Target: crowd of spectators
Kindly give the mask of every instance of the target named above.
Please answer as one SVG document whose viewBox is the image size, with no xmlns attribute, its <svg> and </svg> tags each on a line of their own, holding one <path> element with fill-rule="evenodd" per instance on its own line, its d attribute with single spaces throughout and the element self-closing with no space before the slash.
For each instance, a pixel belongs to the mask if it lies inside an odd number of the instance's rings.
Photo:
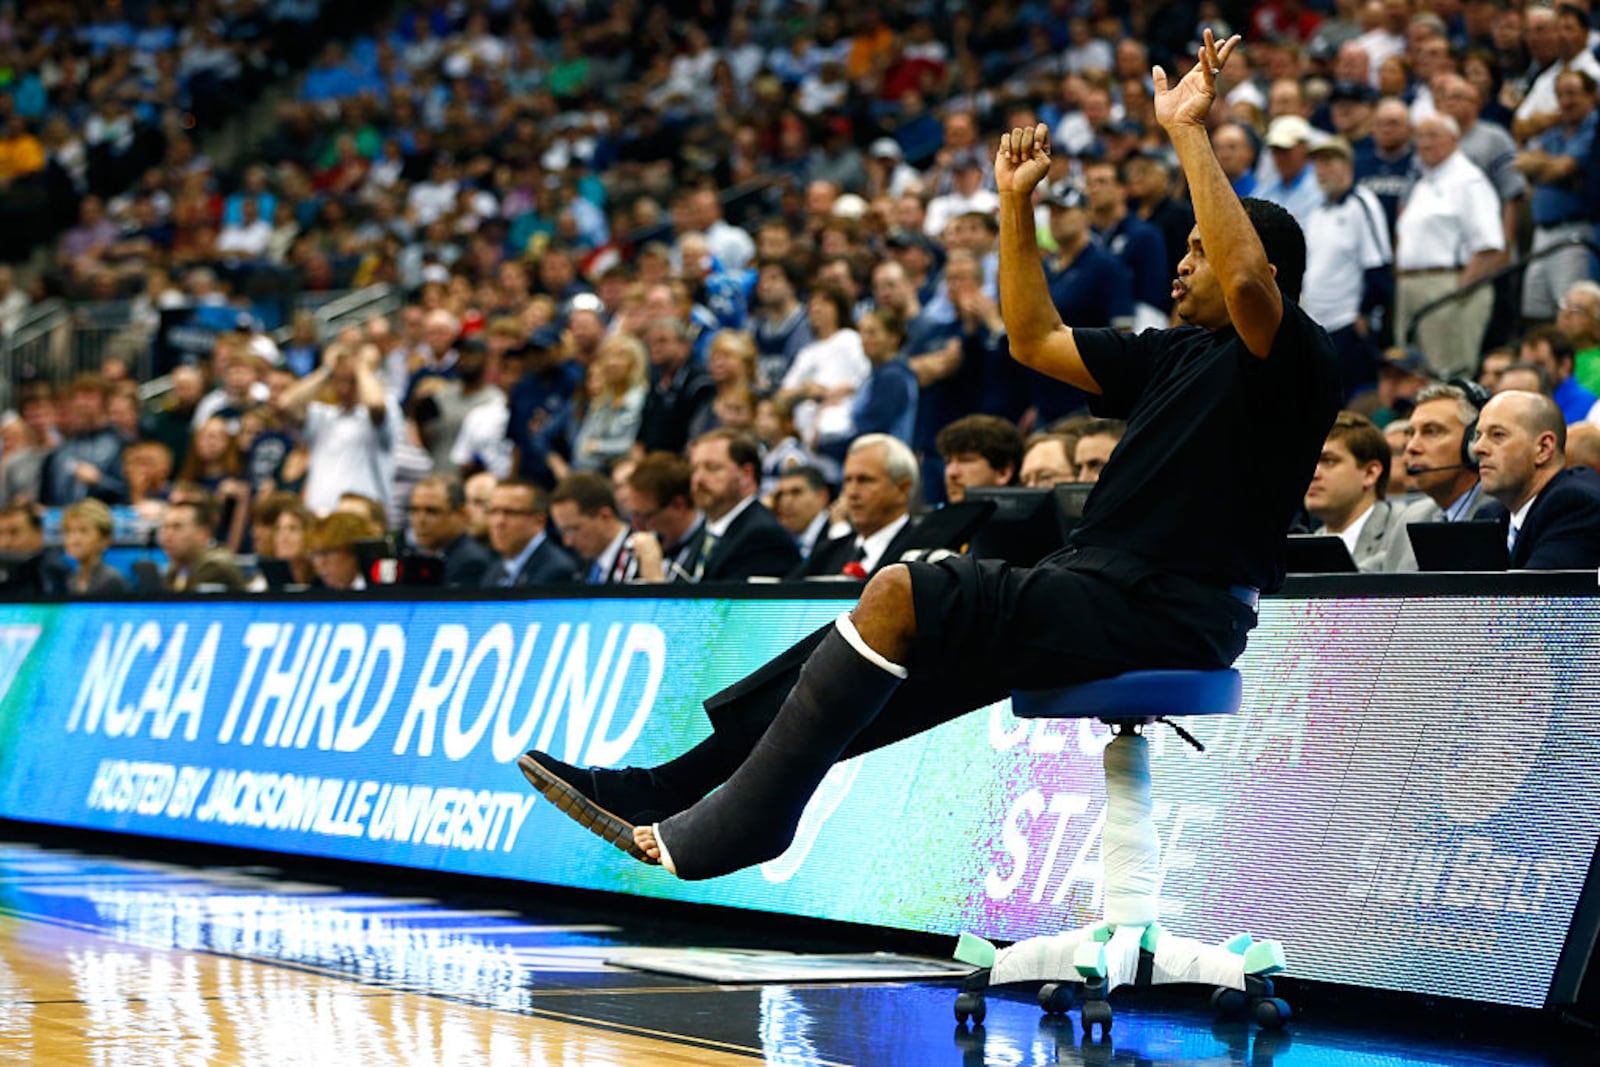
<svg viewBox="0 0 1600 1067">
<path fill-rule="evenodd" d="M 183 134 L 119 197 L 83 196 L 78 223 L 59 238 L 56 283 L 72 294 L 130 293 L 156 307 L 190 302 L 254 313 L 255 324 L 221 332 L 208 358 L 172 368 L 166 399 L 146 409 L 122 359 L 59 390 L 22 382 L 16 411 L 0 420 L 0 487 L 8 506 L 126 505 L 161 536 L 175 584 L 243 586 L 250 569 L 209 567 L 218 551 L 286 562 L 256 584 L 361 585 L 360 546 L 389 531 L 407 552 L 441 557 L 450 583 L 505 585 L 562 579 L 683 581 L 805 573 L 818 547 L 850 541 L 840 572 L 869 573 L 915 513 L 986 485 L 1094 479 L 1121 431 L 1087 416 L 1088 397 L 1011 362 L 998 305 L 993 146 L 1000 130 L 1043 122 L 1052 130 L 1053 166 L 1035 209 L 1051 295 L 1069 326 L 1137 329 L 1169 323 L 1172 279 L 1194 223 L 1179 171 L 1151 111 L 1151 64 L 1186 70 L 1201 27 L 1248 40 L 1220 82 L 1213 145 L 1236 189 L 1286 206 L 1309 235 L 1304 306 L 1336 339 L 1348 402 L 1403 455 L 1412 399 L 1433 381 L 1492 376 L 1551 396 L 1569 428 L 1600 418 L 1600 287 L 1587 240 L 1600 213 L 1596 34 L 1588 7 L 1484 0 L 1270 0 L 1253 6 L 1081 0 L 970 5 L 900 2 L 863 7 L 622 2 L 607 5 L 510 3 L 402 5 L 362 36 L 321 44 L 300 91 L 236 175 L 216 173 Z M 193 89 L 180 75 L 191 50 L 226 52 L 236 77 L 274 55 L 240 30 L 305 16 L 299 5 L 244 2 L 141 11 L 174 38 L 151 59 L 155 111 Z M 34 53 L 53 74 L 37 118 L 79 121 L 56 60 L 83 50 L 137 72 L 144 24 L 89 21 L 78 34 L 14 33 L 16 73 L 0 107 L 21 107 Z M 405 297 L 403 310 L 325 339 L 306 315 L 275 340 L 260 329 L 259 278 L 316 291 L 386 283 Z M 726 567 L 753 514 L 761 519 L 759 564 Z M 1540 252 L 1515 280 L 1475 284 Z M 0 276 L 0 315 L 14 283 Z"/>
</svg>

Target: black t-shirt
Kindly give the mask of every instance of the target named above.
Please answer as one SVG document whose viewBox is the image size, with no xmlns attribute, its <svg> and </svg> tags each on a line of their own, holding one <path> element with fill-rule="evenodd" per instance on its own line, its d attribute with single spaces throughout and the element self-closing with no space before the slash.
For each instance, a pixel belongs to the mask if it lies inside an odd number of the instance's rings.
<svg viewBox="0 0 1600 1067">
<path fill-rule="evenodd" d="M 1127 432 L 1108 462 L 1071 537 L 1072 544 L 1129 551 L 1160 568 L 1216 584 L 1244 584 L 1271 591 L 1282 585 L 1284 537 L 1303 497 L 1341 400 L 1334 350 L 1326 332 L 1286 298 L 1282 320 L 1267 360 L 1255 358 L 1232 328 L 1212 332 L 1196 327 L 1146 331 L 1136 336 L 1109 330 L 1074 330 L 1074 336 L 1085 365 L 1103 392 L 1089 401 L 1095 415 L 1128 420 Z"/>
</svg>

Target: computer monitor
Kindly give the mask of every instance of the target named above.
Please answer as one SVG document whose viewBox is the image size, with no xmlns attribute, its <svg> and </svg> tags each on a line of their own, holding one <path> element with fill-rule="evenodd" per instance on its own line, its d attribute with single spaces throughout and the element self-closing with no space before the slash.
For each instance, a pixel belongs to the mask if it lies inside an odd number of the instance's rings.
<svg viewBox="0 0 1600 1067">
<path fill-rule="evenodd" d="M 1031 566 L 1064 546 L 1064 537 L 1061 511 L 1054 488 L 991 487 L 966 489 L 965 500 L 993 502 L 995 511 L 973 537 L 969 553 L 980 558 L 1001 559 L 1018 566 Z"/>
<path fill-rule="evenodd" d="M 1405 527 L 1421 572 L 1468 572 L 1505 571 L 1509 565 L 1506 543 L 1506 526 L 1502 521 L 1475 521 L 1410 523 Z"/>
<path fill-rule="evenodd" d="M 1300 574 L 1309 573 L 1352 573 L 1359 570 L 1341 537 L 1330 535 L 1293 534 L 1287 537 L 1285 545 L 1285 568 L 1288 573 Z"/>
</svg>

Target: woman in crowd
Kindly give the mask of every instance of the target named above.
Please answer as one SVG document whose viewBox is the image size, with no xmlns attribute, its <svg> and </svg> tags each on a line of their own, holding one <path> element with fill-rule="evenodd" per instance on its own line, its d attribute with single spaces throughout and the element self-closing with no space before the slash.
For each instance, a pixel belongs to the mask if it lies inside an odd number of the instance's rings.
<svg viewBox="0 0 1600 1067">
<path fill-rule="evenodd" d="M 338 590 L 363 590 L 367 587 L 354 546 L 358 542 L 379 537 L 380 533 L 369 520 L 353 513 L 340 511 L 333 513 L 317 521 L 305 539 L 316 575 L 323 587 Z"/>
<path fill-rule="evenodd" d="M 863 351 L 860 334 L 853 328 L 850 298 L 839 288 L 823 285 L 812 292 L 806 305 L 814 340 L 800 349 L 783 381 L 778 396 L 797 400 L 793 418 L 801 439 L 812 445 L 819 439 L 849 432 L 850 406 L 856 391 L 869 375 L 872 368 Z"/>
<path fill-rule="evenodd" d="M 94 596 L 127 592 L 129 584 L 123 575 L 104 561 L 104 553 L 110 545 L 113 533 L 113 519 L 109 508 L 102 502 L 91 498 L 70 505 L 63 512 L 62 520 L 64 551 L 77 565 L 76 571 L 68 578 L 67 589 L 70 594 Z"/>
<path fill-rule="evenodd" d="M 638 436 L 647 393 L 647 362 L 644 347 L 638 340 L 625 334 L 613 334 L 602 342 L 589 377 L 591 385 L 588 406 L 573 442 L 571 467 L 576 470 L 603 472 L 630 449 Z"/>
<path fill-rule="evenodd" d="M 307 535 L 316 519 L 299 497 L 291 493 L 272 494 L 272 498 L 284 498 L 279 502 L 280 510 L 272 534 L 272 557 L 283 561 L 289 565 L 291 584 L 309 587 L 317 577 L 307 545 Z"/>
</svg>

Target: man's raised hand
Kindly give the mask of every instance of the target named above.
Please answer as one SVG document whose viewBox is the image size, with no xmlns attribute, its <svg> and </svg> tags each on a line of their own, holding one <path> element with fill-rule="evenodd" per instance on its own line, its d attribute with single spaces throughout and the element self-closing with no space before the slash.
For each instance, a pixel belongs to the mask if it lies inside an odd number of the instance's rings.
<svg viewBox="0 0 1600 1067">
<path fill-rule="evenodd" d="M 1031 128 L 1016 128 L 1001 137 L 995 163 L 996 188 L 1000 193 L 1012 191 L 1027 196 L 1048 173 L 1050 166 L 1049 130 L 1045 124 L 1040 123 Z"/>
<path fill-rule="evenodd" d="M 1169 88 L 1167 75 L 1159 65 L 1152 68 L 1152 78 L 1155 91 L 1154 106 L 1158 122 L 1169 132 L 1176 126 L 1186 124 L 1203 125 L 1216 94 L 1215 80 L 1242 39 L 1236 34 L 1218 46 L 1210 29 L 1204 31 L 1196 65 L 1177 84 Z"/>
</svg>

